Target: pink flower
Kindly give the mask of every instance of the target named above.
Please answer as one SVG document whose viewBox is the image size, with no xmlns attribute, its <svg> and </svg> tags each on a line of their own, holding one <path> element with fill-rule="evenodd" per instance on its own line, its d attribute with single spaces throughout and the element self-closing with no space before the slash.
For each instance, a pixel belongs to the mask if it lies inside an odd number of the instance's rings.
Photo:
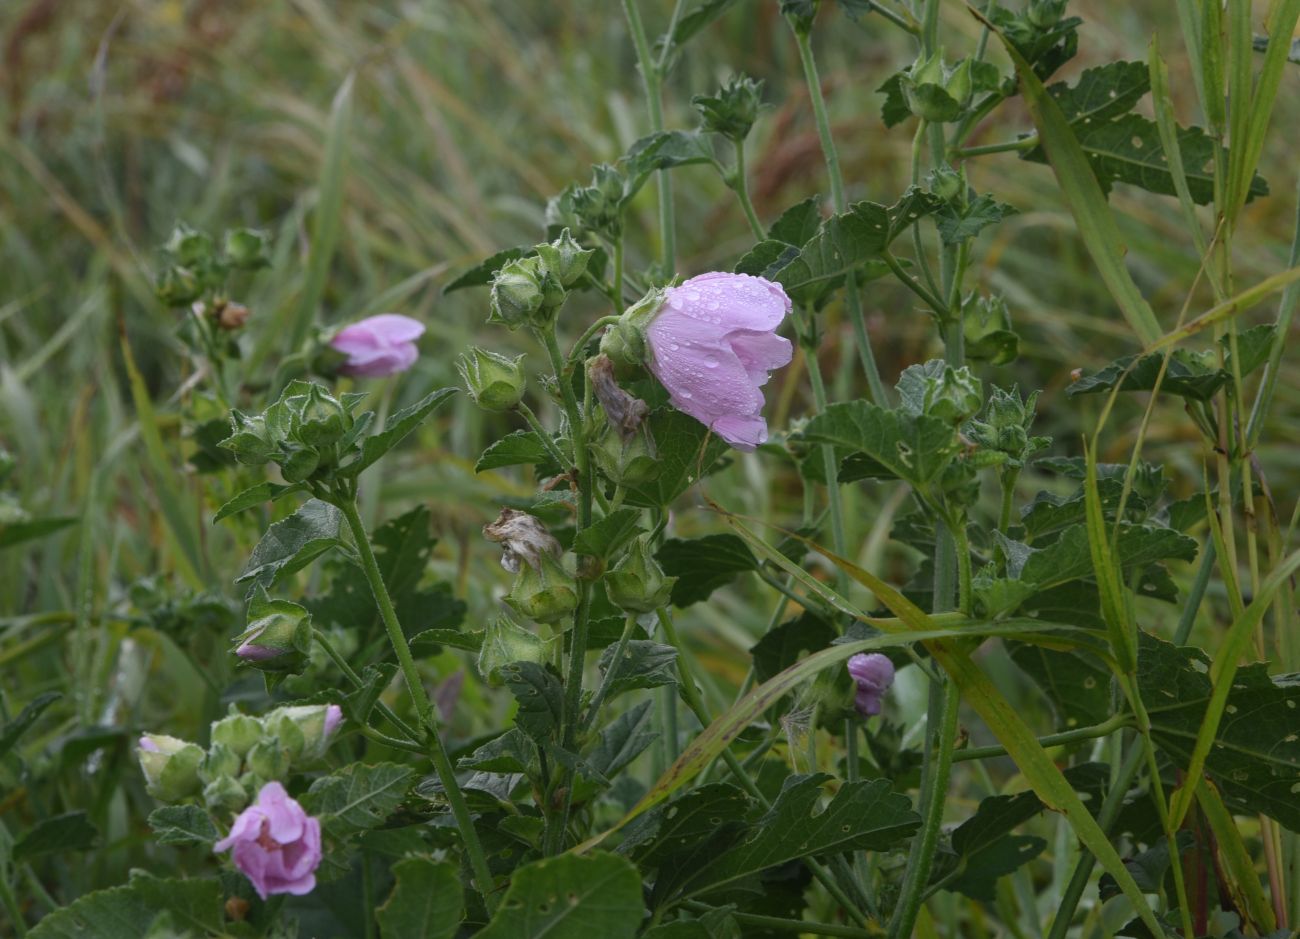
<svg viewBox="0 0 1300 939">
<path fill-rule="evenodd" d="M 855 707 L 860 714 L 865 717 L 880 714 L 882 707 L 881 699 L 893 684 L 895 675 L 894 665 L 888 657 L 879 653 L 858 653 L 849 659 L 847 665 L 848 672 L 857 684 Z"/>
<path fill-rule="evenodd" d="M 771 371 L 792 361 L 792 344 L 774 332 L 793 305 L 781 286 L 760 277 L 713 271 L 693 278 L 666 291 L 662 307 L 646 331 L 650 352 L 649 368 L 668 392 L 673 406 L 699 420 L 735 448 L 749 452 L 768 438 L 767 424 L 762 415 L 764 397 L 761 390 Z"/>
<path fill-rule="evenodd" d="M 327 706 L 324 721 L 324 733 L 327 738 L 332 736 L 343 720 L 343 713 L 341 709 L 338 705 L 331 704 Z"/>
<path fill-rule="evenodd" d="M 216 852 L 231 850 L 234 863 L 250 880 L 263 901 L 270 895 L 284 893 L 303 895 L 312 891 L 316 884 L 314 873 L 322 859 L 320 822 L 305 812 L 298 802 L 290 798 L 280 782 L 269 782 L 260 789 L 257 801 L 237 816 L 228 836 L 213 847 Z"/>
<path fill-rule="evenodd" d="M 424 325 L 411 318 L 396 314 L 382 314 L 363 319 L 340 330 L 330 341 L 330 347 L 347 356 L 347 360 L 340 370 L 343 374 L 361 377 L 382 377 L 405 371 L 413 365 L 419 354 L 414 342 L 426 331 Z"/>
</svg>

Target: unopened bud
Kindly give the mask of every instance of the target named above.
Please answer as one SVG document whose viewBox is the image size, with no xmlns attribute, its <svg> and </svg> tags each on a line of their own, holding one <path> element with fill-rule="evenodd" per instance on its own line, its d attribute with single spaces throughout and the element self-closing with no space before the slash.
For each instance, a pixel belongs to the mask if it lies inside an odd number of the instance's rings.
<svg viewBox="0 0 1300 939">
<path fill-rule="evenodd" d="M 211 725 L 211 738 L 214 744 L 220 744 L 226 747 L 241 759 L 262 736 L 262 724 L 258 719 L 248 715 L 233 713 Z"/>
<path fill-rule="evenodd" d="M 606 590 L 610 601 L 624 610 L 633 613 L 649 613 L 667 604 L 677 578 L 666 576 L 651 554 L 645 540 L 639 538 L 632 543 L 627 554 L 605 577 Z"/>
<path fill-rule="evenodd" d="M 520 614 L 541 623 L 554 623 L 573 613 L 577 606 L 578 598 L 576 580 L 551 553 L 542 552 L 537 568 L 527 564 L 521 566 L 510 594 L 505 597 L 505 601 Z"/>
<path fill-rule="evenodd" d="M 259 587 L 249 603 L 247 620 L 248 628 L 236 640 L 235 654 L 247 664 L 262 671 L 275 672 L 291 672 L 299 670 L 306 664 L 311 642 L 311 616 L 303 606 L 284 600 L 270 599 L 264 587 Z"/>
<path fill-rule="evenodd" d="M 494 277 L 491 290 L 489 322 L 503 324 L 511 330 L 533 323 L 546 302 L 544 287 L 545 276 L 539 258 L 529 257 L 510 261 L 499 270 Z"/>
<path fill-rule="evenodd" d="M 471 397 L 479 406 L 488 411 L 499 412 L 509 411 L 518 405 L 523 396 L 526 385 L 526 377 L 522 364 L 524 354 L 513 359 L 476 347 L 472 347 L 458 358 L 456 366 Z"/>
<path fill-rule="evenodd" d="M 197 745 L 167 735 L 157 734 L 145 734 L 138 741 L 137 755 L 146 781 L 148 793 L 163 801 L 177 801 L 199 791 L 201 784 L 198 769 L 204 758 L 204 751 Z"/>
<path fill-rule="evenodd" d="M 584 249 L 571 235 L 569 229 L 565 228 L 558 239 L 548 244 L 538 244 L 535 251 L 547 270 L 556 280 L 562 288 L 571 288 L 585 275 L 590 258 L 596 253 L 591 249 Z"/>
</svg>

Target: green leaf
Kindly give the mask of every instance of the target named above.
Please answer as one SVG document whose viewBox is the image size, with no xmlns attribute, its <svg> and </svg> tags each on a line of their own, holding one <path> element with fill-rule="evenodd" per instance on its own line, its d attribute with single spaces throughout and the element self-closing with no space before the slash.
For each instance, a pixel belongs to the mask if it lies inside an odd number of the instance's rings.
<svg viewBox="0 0 1300 939">
<path fill-rule="evenodd" d="M 595 853 L 586 856 L 565 854 L 531 863 L 517 869 L 499 908 L 486 927 L 475 935 L 478 939 L 632 939 L 638 931 L 644 912 L 640 877 L 630 862 L 611 854 Z"/>
<path fill-rule="evenodd" d="M 409 857 L 396 862 L 391 868 L 396 882 L 387 900 L 374 912 L 383 939 L 451 939 L 457 932 L 464 913 L 463 891 L 456 866 L 449 862 L 436 862 L 426 857 Z"/>
<path fill-rule="evenodd" d="M 78 516 L 52 516 L 41 518 L 29 519 L 0 525 L 0 549 L 45 537 L 58 531 L 75 524 L 80 520 Z"/>
<path fill-rule="evenodd" d="M 877 93 L 885 95 L 885 99 L 881 106 L 881 115 L 883 123 L 887 128 L 891 128 L 907 120 L 913 116 L 903 89 L 904 72 L 896 72 L 876 89 Z"/>
<path fill-rule="evenodd" d="M 626 505 L 647 508 L 660 508 L 668 505 L 698 481 L 701 476 L 707 473 L 727 450 L 727 444 L 697 420 L 673 408 L 663 407 L 652 412 L 646 422 L 655 446 L 659 470 L 654 479 L 627 487 Z"/>
<path fill-rule="evenodd" d="M 149 934 L 155 920 L 168 914 L 175 926 L 201 936 L 224 934 L 223 895 L 219 882 L 214 879 L 156 879 L 137 871 L 128 884 L 84 895 L 68 906 L 48 914 L 27 935 L 31 939 L 138 939 Z"/>
<path fill-rule="evenodd" d="M 620 715 L 603 728 L 595 742 L 585 756 L 587 764 L 607 778 L 612 778 L 645 751 L 659 735 L 652 727 L 651 712 L 652 701 L 646 700 Z"/>
<path fill-rule="evenodd" d="M 1232 678 L 1223 714 L 1203 765 L 1227 802 L 1239 814 L 1267 814 L 1291 830 L 1300 830 L 1300 801 L 1293 790 L 1300 791 L 1300 675 L 1269 677 L 1266 665 L 1259 663 L 1240 667 Z M 1139 640 L 1138 687 L 1150 715 L 1153 741 L 1182 767 L 1189 764 L 1213 694 L 1209 657 L 1200 649 L 1176 646 L 1143 632 Z"/>
<path fill-rule="evenodd" d="M 1043 548 L 1028 548 L 1020 543 L 1002 539 L 1003 546 L 1014 548 L 1015 557 L 1008 557 L 1008 575 L 1034 585 L 1040 590 L 1092 575 L 1093 567 L 1086 525 L 1074 525 L 1064 530 L 1056 541 Z M 1116 540 L 1118 561 L 1123 568 L 1130 569 L 1169 559 L 1188 561 L 1194 560 L 1198 549 L 1197 541 L 1170 528 L 1122 523 Z"/>
<path fill-rule="evenodd" d="M 666 43 L 670 53 L 675 53 L 681 45 L 688 41 L 737 4 L 740 0 L 703 0 L 693 9 L 679 18 L 672 33 L 660 37 L 656 42 L 656 54 L 661 54 Z"/>
<path fill-rule="evenodd" d="M 1094 657 L 1078 651 L 1058 651 L 1028 644 L 1010 643 L 1011 658 L 1028 674 L 1050 700 L 1057 715 L 1058 729 L 1064 730 L 1101 723 L 1111 716 L 1111 672 L 1105 665 Z"/>
<path fill-rule="evenodd" d="M 1269 357 L 1277 330 L 1276 324 L 1262 324 L 1240 331 L 1237 335 L 1237 347 L 1240 358 L 1240 375 L 1243 379 L 1265 363 Z M 1229 375 L 1233 375 L 1234 367 L 1230 334 L 1220 338 L 1220 345 L 1225 349 L 1225 362 L 1224 371 Z"/>
<path fill-rule="evenodd" d="M 495 441 L 483 451 L 475 465 L 475 473 L 516 465 L 533 465 L 553 462 L 545 444 L 536 432 L 529 430 L 520 430 L 507 435 Z"/>
<path fill-rule="evenodd" d="M 46 708 L 62 697 L 60 692 L 45 692 L 35 698 L 22 708 L 18 715 L 6 723 L 0 731 L 0 759 L 4 758 L 26 731 L 37 721 Z"/>
<path fill-rule="evenodd" d="M 642 513 L 639 509 L 621 508 L 598 520 L 578 533 L 573 541 L 573 553 L 609 560 L 626 544 L 643 530 L 640 524 Z"/>
<path fill-rule="evenodd" d="M 220 507 L 212 519 L 213 524 L 235 514 L 268 502 L 274 502 L 283 497 L 292 493 L 305 490 L 307 486 L 299 484 L 286 486 L 269 482 L 264 482 L 245 489 Z"/>
<path fill-rule="evenodd" d="M 677 683 L 676 668 L 677 650 L 672 646 L 646 640 L 631 640 L 627 644 L 623 654 L 615 665 L 607 696 L 607 701 L 626 691 L 641 688 L 652 688 Z M 602 675 L 609 671 L 617 646 L 611 646 L 605 650 L 600 659 L 600 668 Z"/>
<path fill-rule="evenodd" d="M 533 253 L 533 248 L 521 246 L 502 250 L 492 255 L 456 277 L 442 288 L 443 295 L 465 288 L 490 285 L 496 272 L 509 261 L 525 257 Z"/>
<path fill-rule="evenodd" d="M 656 554 L 656 558 L 666 574 L 677 578 L 671 593 L 672 604 L 683 607 L 705 600 L 717 589 L 729 583 L 740 574 L 757 570 L 759 565 L 753 554 L 739 538 L 730 534 L 716 534 L 694 539 L 667 539 Z"/>
<path fill-rule="evenodd" d="M 418 427 L 442 404 L 458 391 L 450 387 L 433 391 L 418 402 L 393 414 L 389 419 L 383 431 L 365 438 L 360 456 L 347 465 L 340 468 L 339 473 L 345 477 L 355 477 L 379 459 Z"/>
<path fill-rule="evenodd" d="M 219 839 L 219 834 L 208 813 L 203 809 L 194 805 L 161 806 L 149 815 L 148 822 L 155 834 L 155 841 L 161 845 L 176 845 L 187 844 L 210 845 Z"/>
<path fill-rule="evenodd" d="M 13 858 L 15 862 L 27 861 L 44 855 L 72 851 L 84 851 L 96 846 L 100 833 L 89 820 L 85 811 L 78 810 L 45 819 L 38 823 L 13 845 Z"/>
<path fill-rule="evenodd" d="M 1170 867 L 1170 855 L 1168 839 L 1161 837 L 1153 846 L 1125 860 L 1125 865 L 1142 891 L 1149 894 L 1166 893 L 1165 879 Z M 1119 895 L 1120 891 L 1113 877 L 1105 873 L 1098 882 L 1098 895 L 1104 901 Z M 1178 831 L 1176 839 L 1180 856 L 1196 846 L 1196 836 L 1192 831 Z"/>
<path fill-rule="evenodd" d="M 798 247 L 804 245 L 816 235 L 824 220 L 821 209 L 823 199 L 819 196 L 811 196 L 787 209 L 771 226 L 768 232 L 768 238 L 786 245 Z"/>
<path fill-rule="evenodd" d="M 996 200 L 988 193 L 974 199 L 960 211 L 946 203 L 936 214 L 935 222 L 943 243 L 954 245 L 975 237 L 987 227 L 997 224 L 1019 211 L 1014 207 Z"/>
<path fill-rule="evenodd" d="M 342 513 L 335 506 L 312 498 L 290 516 L 271 525 L 255 547 L 243 571 L 237 579 L 236 584 L 251 580 L 266 587 L 302 569 L 319 556 L 332 548 L 343 545 L 341 538 Z"/>
<path fill-rule="evenodd" d="M 620 162 L 628 178 L 623 201 L 628 201 L 644 184 L 651 174 L 658 170 L 693 164 L 715 162 L 712 135 L 697 131 L 670 130 L 653 133 L 634 142 Z"/>
<path fill-rule="evenodd" d="M 823 617 L 811 611 L 804 611 L 800 616 L 777 626 L 764 635 L 750 650 L 755 676 L 761 684 L 796 663 L 803 654 L 816 652 L 830 646 L 839 635 L 834 626 Z"/>
<path fill-rule="evenodd" d="M 321 817 L 323 827 L 333 837 L 340 838 L 381 825 L 403 800 L 413 781 L 414 772 L 410 767 L 389 763 L 370 765 L 355 763 L 313 782 L 305 798 L 306 806 L 311 813 Z"/>
<path fill-rule="evenodd" d="M 789 776 L 770 810 L 754 823 L 750 835 L 719 855 L 681 890 L 684 896 L 695 896 L 730 885 L 760 873 L 764 869 L 802 857 L 812 857 L 852 850 L 886 850 L 904 842 L 919 828 L 921 820 L 906 797 L 893 792 L 889 780 L 861 780 L 844 783 L 823 810 L 815 812 L 825 783 L 832 778 L 825 774 Z"/>
<path fill-rule="evenodd" d="M 1140 342 L 1148 345 L 1161 337 L 1161 330 L 1153 312 L 1125 266 L 1126 246 L 1089 161 L 1059 105 L 1043 86 L 1032 60 L 999 29 L 995 33 L 1005 46 L 1015 66 L 1021 91 L 1037 128 L 1042 146 L 1060 184 L 1085 245 L 1098 267 L 1101 277 Z"/>
<path fill-rule="evenodd" d="M 1054 98 L 1066 120 L 1073 124 L 1105 120 L 1127 114 L 1150 89 L 1148 69 L 1145 63 L 1133 61 L 1116 61 L 1097 67 L 1085 69 L 1072 87 L 1064 82 L 1047 86 L 1047 92 Z"/>
<path fill-rule="evenodd" d="M 543 666 L 535 662 L 522 661 L 500 666 L 499 673 L 518 702 L 518 709 L 515 718 L 516 725 L 531 738 L 540 743 L 548 741 L 561 725 L 563 710 L 563 688 L 559 677 Z"/>
<path fill-rule="evenodd" d="M 1016 835 L 1006 835 L 962 858 L 962 872 L 946 884 L 945 888 L 983 902 L 992 903 L 996 900 L 995 884 L 1000 877 L 1010 874 L 1042 853 L 1048 843 L 1038 836 Z"/>
<path fill-rule="evenodd" d="M 473 753 L 460 759 L 457 764 L 457 769 L 506 774 L 513 773 L 531 774 L 536 764 L 536 747 L 518 727 L 510 729 L 475 749 Z"/>
<path fill-rule="evenodd" d="M 829 443 L 846 454 L 860 452 L 895 476 L 920 488 L 933 481 L 959 451 L 960 443 L 951 424 L 927 415 L 914 415 L 882 408 L 864 400 L 833 404 L 811 420 L 802 432 L 803 439 L 818 443 Z"/>
<path fill-rule="evenodd" d="M 1121 391 L 1149 391 L 1154 388 L 1164 356 L 1158 352 L 1139 357 L 1127 356 L 1117 360 L 1095 373 L 1075 381 L 1065 390 L 1069 396 L 1111 392 L 1118 384 Z M 1161 392 L 1200 402 L 1209 401 L 1231 377 L 1225 371 L 1202 364 L 1194 353 L 1176 349 L 1169 357 L 1169 364 L 1160 386 Z"/>
</svg>

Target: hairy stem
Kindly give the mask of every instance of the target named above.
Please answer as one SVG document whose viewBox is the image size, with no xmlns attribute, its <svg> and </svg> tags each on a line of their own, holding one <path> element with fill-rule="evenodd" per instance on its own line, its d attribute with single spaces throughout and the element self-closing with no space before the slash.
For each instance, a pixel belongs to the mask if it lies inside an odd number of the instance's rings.
<svg viewBox="0 0 1300 939">
<path fill-rule="evenodd" d="M 636 52 L 653 133 L 663 131 L 662 92 L 663 67 L 667 64 L 653 58 L 636 0 L 623 0 L 623 7 Z M 657 174 L 657 179 L 661 242 L 661 262 L 663 278 L 671 278 L 675 270 L 675 225 L 672 186 L 670 171 L 662 168 Z M 678 15 L 678 9 L 674 9 L 674 23 Z"/>
</svg>

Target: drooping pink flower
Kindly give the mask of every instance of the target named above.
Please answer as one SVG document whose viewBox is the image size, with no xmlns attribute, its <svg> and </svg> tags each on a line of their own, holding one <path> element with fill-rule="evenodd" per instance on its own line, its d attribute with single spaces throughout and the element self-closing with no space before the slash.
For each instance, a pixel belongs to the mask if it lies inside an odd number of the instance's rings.
<svg viewBox="0 0 1300 939">
<path fill-rule="evenodd" d="M 409 317 L 389 313 L 366 318 L 342 328 L 330 341 L 331 347 L 348 357 L 341 369 L 342 374 L 361 377 L 380 377 L 392 375 L 409 369 L 416 361 L 419 352 L 414 342 L 426 331 L 424 325 Z"/>
<path fill-rule="evenodd" d="M 761 387 L 768 381 L 770 372 L 791 362 L 792 343 L 774 332 L 793 305 L 781 286 L 758 276 L 720 272 L 702 274 L 666 291 L 663 305 L 645 332 L 650 349 L 649 368 L 669 393 L 672 405 L 700 421 L 734 447 L 748 452 L 767 440 L 768 430 L 762 411 L 765 402 Z"/>
<path fill-rule="evenodd" d="M 864 717 L 880 714 L 882 708 L 882 697 L 894 683 L 895 669 L 893 664 L 887 656 L 879 653 L 858 653 L 848 659 L 847 669 L 857 686 L 855 701 L 856 710 Z"/>
<path fill-rule="evenodd" d="M 269 782 L 262 787 L 256 801 L 237 816 L 228 836 L 213 847 L 216 852 L 231 850 L 234 863 L 249 879 L 263 901 L 273 894 L 303 895 L 312 891 L 316 885 L 315 872 L 322 858 L 320 820 L 308 815 L 298 802 L 290 797 L 279 782 Z"/>
</svg>

